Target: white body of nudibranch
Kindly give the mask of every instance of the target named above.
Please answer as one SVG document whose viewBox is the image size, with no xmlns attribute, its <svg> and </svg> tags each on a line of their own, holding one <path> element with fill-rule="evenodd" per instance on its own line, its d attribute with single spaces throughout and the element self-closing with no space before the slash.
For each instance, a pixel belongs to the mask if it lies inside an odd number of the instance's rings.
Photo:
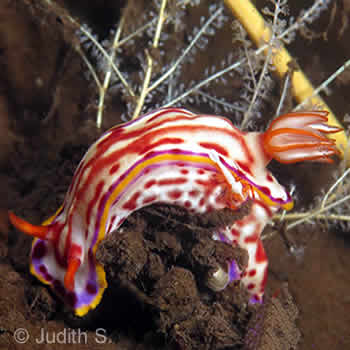
<svg viewBox="0 0 350 350">
<path fill-rule="evenodd" d="M 136 210 L 152 203 L 168 203 L 178 205 L 197 213 L 203 213 L 222 208 L 237 208 L 248 199 L 252 201 L 249 214 L 229 227 L 223 228 L 221 232 L 213 232 L 213 237 L 232 245 L 238 245 L 248 252 L 248 265 L 245 271 L 241 272 L 234 261 L 228 262 L 228 272 L 220 271 L 212 277 L 223 287 L 232 280 L 239 279 L 250 293 L 252 302 L 261 302 L 264 292 L 268 261 L 260 237 L 261 232 L 275 211 L 281 208 L 290 209 L 293 204 L 289 195 L 266 168 L 269 161 L 277 155 L 280 161 L 297 161 L 297 145 L 312 141 L 311 136 L 317 134 L 317 142 L 325 149 L 320 155 L 320 145 L 315 143 L 315 158 L 329 159 L 328 156 L 336 153 L 332 143 L 325 146 L 326 141 L 320 139 L 324 132 L 335 132 L 339 129 L 326 126 L 324 112 L 303 114 L 304 122 L 298 124 L 303 131 L 284 128 L 288 118 L 292 121 L 296 114 L 288 114 L 277 119 L 266 133 L 245 133 L 234 127 L 230 121 L 222 117 L 194 114 L 184 109 L 166 108 L 142 116 L 137 119 L 115 127 L 105 133 L 90 147 L 77 169 L 62 206 L 43 226 L 33 226 L 10 214 L 11 221 L 20 229 L 37 237 L 33 244 L 31 259 L 31 272 L 42 281 L 48 284 L 72 306 L 78 315 L 83 315 L 98 304 L 107 285 L 103 268 L 94 260 L 97 246 L 105 236 L 118 228 L 126 217 Z M 311 160 L 312 147 L 308 146 L 308 153 L 304 152 L 303 157 Z M 279 132 L 279 122 L 288 135 Z M 305 135 L 308 126 L 310 135 Z M 304 134 L 304 139 L 300 139 L 300 134 Z"/>
</svg>

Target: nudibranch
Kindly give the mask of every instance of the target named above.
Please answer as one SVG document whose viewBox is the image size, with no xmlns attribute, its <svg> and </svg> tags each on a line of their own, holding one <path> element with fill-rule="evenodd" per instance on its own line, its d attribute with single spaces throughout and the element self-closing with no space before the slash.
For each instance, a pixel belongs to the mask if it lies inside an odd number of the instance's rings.
<svg viewBox="0 0 350 350">
<path fill-rule="evenodd" d="M 32 246 L 30 270 L 39 280 L 48 285 L 74 309 L 76 314 L 82 316 L 99 304 L 107 284 L 103 268 L 96 260 L 95 255 L 98 245 L 107 235 L 116 230 L 133 211 L 156 202 L 179 205 L 195 213 L 206 213 L 212 210 L 226 208 L 235 209 L 249 199 L 252 204 L 249 213 L 230 227 L 223 228 L 221 232 L 213 232 L 213 238 L 246 249 L 248 253 L 248 264 L 245 271 L 240 271 L 235 261 L 228 262 L 227 267 L 218 270 L 213 276 L 217 289 L 223 288 L 232 280 L 240 280 L 249 292 L 251 302 L 262 302 L 267 274 L 268 261 L 260 237 L 262 230 L 273 214 L 280 208 L 288 210 L 294 205 L 291 196 L 265 167 L 273 158 L 284 164 L 306 160 L 332 162 L 331 156 L 339 154 L 334 141 L 325 134 L 339 132 L 339 128 L 327 124 L 327 111 L 289 113 L 276 118 L 265 132 L 242 132 L 224 117 L 194 114 L 184 109 L 166 108 L 151 112 L 124 124 L 118 125 L 107 131 L 91 146 L 78 166 L 62 205 L 55 214 L 41 225 L 33 226 L 10 212 L 9 217 L 13 225 L 20 230 L 35 237 Z"/>
</svg>

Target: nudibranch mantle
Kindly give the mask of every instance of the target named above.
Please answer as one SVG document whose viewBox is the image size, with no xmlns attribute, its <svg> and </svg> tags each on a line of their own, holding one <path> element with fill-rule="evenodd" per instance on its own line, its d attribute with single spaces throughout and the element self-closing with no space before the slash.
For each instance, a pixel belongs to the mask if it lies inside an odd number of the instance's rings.
<svg viewBox="0 0 350 350">
<path fill-rule="evenodd" d="M 237 208 L 249 198 L 252 202 L 250 213 L 231 227 L 223 228 L 222 232 L 213 232 L 213 239 L 218 239 L 233 245 L 237 244 L 248 251 L 248 268 L 241 273 L 234 261 L 228 263 L 228 271 L 223 273 L 217 278 L 223 289 L 232 280 L 239 279 L 250 293 L 252 302 L 262 302 L 267 273 L 267 259 L 260 237 L 263 228 L 277 209 L 291 209 L 293 205 L 291 197 L 266 168 L 272 158 L 288 163 L 307 159 L 325 161 L 330 161 L 329 156 L 338 153 L 332 140 L 323 135 L 340 129 L 327 125 L 327 112 L 290 113 L 276 119 L 265 133 L 252 132 L 248 133 L 240 131 L 226 118 L 208 115 L 198 115 L 180 108 L 165 108 L 151 112 L 125 124 L 116 126 L 106 132 L 91 146 L 78 166 L 63 203 L 56 213 L 41 226 L 32 226 L 10 212 L 10 219 L 15 226 L 25 232 L 37 237 L 33 242 L 31 257 L 31 272 L 42 282 L 48 284 L 81 316 L 97 306 L 107 285 L 104 271 L 95 258 L 97 247 L 106 235 L 116 230 L 132 212 L 152 203 L 167 203 L 179 205 L 199 214 L 228 207 L 233 209 Z M 295 128 L 287 122 L 294 121 Z"/>
</svg>

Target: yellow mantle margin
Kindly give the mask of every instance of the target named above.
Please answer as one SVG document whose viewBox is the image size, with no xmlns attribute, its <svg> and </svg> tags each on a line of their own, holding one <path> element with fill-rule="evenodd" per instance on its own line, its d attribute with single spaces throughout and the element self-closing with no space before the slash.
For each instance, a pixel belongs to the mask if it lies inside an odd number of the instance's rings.
<svg viewBox="0 0 350 350">
<path fill-rule="evenodd" d="M 248 0 L 225 0 L 226 6 L 232 11 L 233 15 L 237 18 L 248 33 L 255 45 L 259 47 L 269 42 L 271 35 L 271 30 L 265 23 L 263 18 L 253 4 Z M 292 91 L 293 95 L 299 104 L 314 94 L 314 89 L 311 83 L 301 70 L 299 70 L 294 72 L 291 79 Z M 276 73 L 282 79 L 288 70 L 289 65 L 293 60 L 286 48 L 282 45 L 274 54 L 273 59 L 273 63 L 276 69 Z M 328 119 L 330 124 L 342 127 L 329 107 L 321 97 L 316 95 L 310 99 L 310 104 L 319 106 L 320 108 L 328 111 L 329 113 Z M 336 140 L 337 145 L 344 155 L 348 142 L 345 132 L 340 132 L 331 136 Z"/>
</svg>

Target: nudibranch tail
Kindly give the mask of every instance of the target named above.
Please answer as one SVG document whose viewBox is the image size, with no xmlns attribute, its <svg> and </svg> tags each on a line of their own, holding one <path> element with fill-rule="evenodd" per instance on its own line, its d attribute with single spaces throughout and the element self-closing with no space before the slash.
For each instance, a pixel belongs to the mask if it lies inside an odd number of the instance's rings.
<svg viewBox="0 0 350 350">
<path fill-rule="evenodd" d="M 18 217 L 14 214 L 14 213 L 10 212 L 8 214 L 10 222 L 19 230 L 24 233 L 31 236 L 41 239 L 46 240 L 48 239 L 48 235 L 49 229 L 47 226 L 39 225 L 33 225 Z"/>
<path fill-rule="evenodd" d="M 343 129 L 333 126 L 327 124 L 327 118 L 328 112 L 324 111 L 317 111 L 315 112 L 296 112 L 283 115 L 277 118 L 273 121 L 268 129 L 263 135 L 263 146 L 266 152 L 270 157 L 275 159 L 282 163 L 292 163 L 307 160 L 330 163 L 334 161 L 330 157 L 334 155 L 339 155 L 340 153 L 336 146 L 335 141 L 327 137 L 326 134 L 335 133 Z"/>
</svg>

